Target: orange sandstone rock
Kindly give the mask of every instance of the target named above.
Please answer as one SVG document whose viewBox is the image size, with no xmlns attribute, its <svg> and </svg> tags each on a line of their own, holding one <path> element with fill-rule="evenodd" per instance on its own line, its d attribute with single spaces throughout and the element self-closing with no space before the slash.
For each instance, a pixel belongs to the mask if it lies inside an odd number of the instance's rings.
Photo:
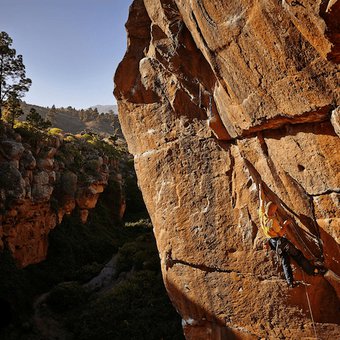
<svg viewBox="0 0 340 340">
<path fill-rule="evenodd" d="M 339 1 L 326 2 L 306 0 L 300 1 L 234 1 L 134 0 L 127 25 L 128 49 L 115 75 L 115 95 L 118 100 L 120 122 L 130 150 L 134 155 L 139 184 L 153 223 L 162 265 L 163 278 L 171 300 L 182 317 L 185 335 L 189 339 L 291 339 L 315 337 L 314 325 L 319 339 L 331 339 L 340 337 L 339 312 L 339 283 L 327 277 L 309 277 L 293 262 L 295 280 L 300 281 L 298 288 L 288 289 L 281 270 L 275 262 L 275 254 L 271 251 L 268 256 L 262 246 L 264 237 L 259 229 L 257 183 L 262 182 L 268 199 L 278 203 L 280 217 L 294 221 L 286 236 L 311 260 L 323 257 L 327 267 L 340 276 L 339 229 L 339 199 L 340 174 L 338 108 L 339 104 L 338 31 L 335 18 Z M 306 290 L 310 299 L 314 326 L 306 295 Z"/>
</svg>

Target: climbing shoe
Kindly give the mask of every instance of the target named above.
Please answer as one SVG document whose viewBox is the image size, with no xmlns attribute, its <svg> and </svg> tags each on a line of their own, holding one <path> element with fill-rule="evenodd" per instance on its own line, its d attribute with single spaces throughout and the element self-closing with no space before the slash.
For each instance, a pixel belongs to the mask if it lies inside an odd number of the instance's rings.
<svg viewBox="0 0 340 340">
<path fill-rule="evenodd" d="M 289 282 L 287 283 L 289 288 L 295 288 L 296 286 L 295 282 Z"/>
</svg>

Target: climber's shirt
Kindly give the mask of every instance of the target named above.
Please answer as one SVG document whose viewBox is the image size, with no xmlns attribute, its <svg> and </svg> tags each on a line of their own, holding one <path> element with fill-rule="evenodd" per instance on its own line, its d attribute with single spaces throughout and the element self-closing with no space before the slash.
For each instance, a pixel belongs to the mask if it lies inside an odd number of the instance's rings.
<svg viewBox="0 0 340 340">
<path fill-rule="evenodd" d="M 260 223 L 262 230 L 267 238 L 283 237 L 284 233 L 284 228 L 281 228 L 280 224 L 275 214 L 273 217 L 269 217 L 265 210 L 265 206 L 261 206 L 259 209 L 259 217 Z"/>
</svg>

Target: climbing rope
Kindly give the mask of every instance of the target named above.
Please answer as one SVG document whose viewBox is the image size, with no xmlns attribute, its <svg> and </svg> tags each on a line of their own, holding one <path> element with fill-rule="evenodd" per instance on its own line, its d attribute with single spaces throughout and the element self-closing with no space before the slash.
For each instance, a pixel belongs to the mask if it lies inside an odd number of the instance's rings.
<svg viewBox="0 0 340 340">
<path fill-rule="evenodd" d="M 319 234 L 318 228 L 316 227 L 316 223 L 314 219 L 313 220 L 313 226 L 315 230 L 316 234 L 317 235 L 315 235 L 310 232 L 305 231 L 308 236 L 315 239 L 316 238 L 319 249 L 321 254 L 320 255 L 323 260 L 323 251 L 321 245 L 321 240 Z M 300 235 L 299 231 L 297 229 L 294 221 L 292 221 L 291 225 L 293 226 L 295 233 L 298 237 L 300 241 L 315 261 L 320 259 L 314 255 L 314 254 L 307 245 L 303 239 Z M 299 216 L 294 212 L 289 209 L 283 201 L 280 205 L 289 213 L 292 213 L 295 217 L 299 218 Z"/>
<path fill-rule="evenodd" d="M 210 117 L 214 116 L 212 114 L 212 97 L 210 94 L 209 99 L 209 107 Z"/>
<path fill-rule="evenodd" d="M 198 83 L 199 89 L 199 108 L 201 108 L 201 95 L 202 97 L 201 90 L 201 85 L 202 84 Z"/>
<path fill-rule="evenodd" d="M 324 258 L 323 249 L 323 245 L 322 243 L 320 229 L 316 222 L 315 217 L 315 209 L 313 201 L 312 203 L 312 198 L 310 198 L 311 200 L 310 204 L 311 212 L 314 218 L 311 220 L 313 220 L 313 224 L 317 239 L 318 246 L 319 246 L 320 254 L 322 261 Z"/>
<path fill-rule="evenodd" d="M 305 288 L 306 296 L 308 304 L 309 310 L 311 317 L 314 331 L 316 339 L 317 340 L 318 340 L 318 335 L 317 335 L 315 323 L 313 315 L 310 301 L 308 292 L 306 283 L 305 285 Z M 303 271 L 303 280 L 305 283 L 305 275 Z"/>
<path fill-rule="evenodd" d="M 300 234 L 295 225 L 295 222 L 292 222 L 292 225 L 294 229 L 295 233 L 298 237 L 300 241 L 303 245 L 305 248 L 314 259 L 314 260 L 318 260 L 318 259 L 313 253 L 304 241 L 302 237 L 301 238 Z"/>
</svg>

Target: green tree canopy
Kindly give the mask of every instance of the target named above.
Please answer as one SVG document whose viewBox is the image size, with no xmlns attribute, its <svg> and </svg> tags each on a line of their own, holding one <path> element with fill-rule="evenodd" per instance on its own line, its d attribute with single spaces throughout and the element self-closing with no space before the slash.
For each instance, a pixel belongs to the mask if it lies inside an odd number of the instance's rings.
<svg viewBox="0 0 340 340">
<path fill-rule="evenodd" d="M 51 122 L 48 120 L 44 120 L 38 112 L 33 108 L 31 108 L 30 111 L 31 112 L 27 115 L 26 120 L 28 122 L 35 127 L 39 129 L 46 129 L 52 126 Z"/>
<path fill-rule="evenodd" d="M 6 102 L 4 106 L 3 116 L 4 120 L 11 124 L 13 128 L 15 119 L 19 117 L 23 114 L 23 110 L 22 110 L 20 101 L 15 93 L 11 92 L 11 93 Z"/>
<path fill-rule="evenodd" d="M 47 113 L 47 117 L 46 115 L 47 120 L 51 121 L 49 122 L 54 122 L 56 118 L 57 111 L 55 106 L 54 103 Z"/>
<path fill-rule="evenodd" d="M 26 120 L 29 123 L 38 129 L 42 130 L 47 129 L 52 126 L 52 123 L 48 120 L 44 120 L 40 115 L 35 108 L 32 107 L 29 114 L 27 115 Z"/>
<path fill-rule="evenodd" d="M 31 79 L 26 78 L 25 67 L 23 63 L 23 59 L 22 55 L 16 55 L 16 50 L 11 47 L 13 41 L 10 37 L 6 32 L 0 32 L 0 120 L 2 117 L 2 108 L 4 103 L 11 98 L 18 98 L 23 97 L 24 93 L 28 91 L 31 84 Z"/>
</svg>

